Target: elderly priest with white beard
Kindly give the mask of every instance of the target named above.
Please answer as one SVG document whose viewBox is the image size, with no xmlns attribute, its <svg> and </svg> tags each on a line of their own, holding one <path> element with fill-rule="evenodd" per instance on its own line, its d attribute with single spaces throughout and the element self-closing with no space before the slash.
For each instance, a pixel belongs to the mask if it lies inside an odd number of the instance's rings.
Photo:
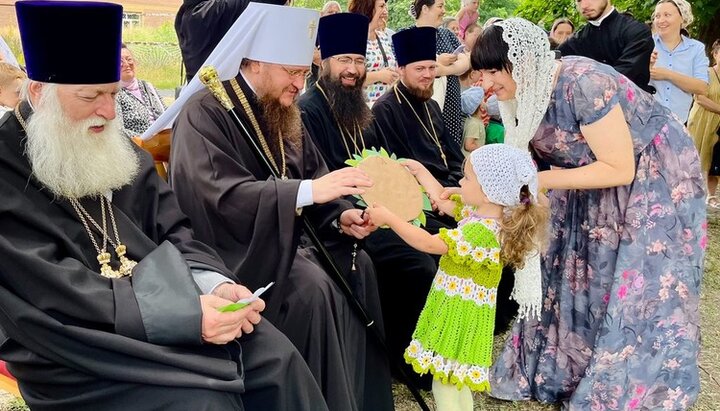
<svg viewBox="0 0 720 411">
<path fill-rule="evenodd" d="M 115 99 L 119 79 L 122 7 L 108 2 L 18 1 L 16 7 L 29 78 L 24 98 L 16 109 L 0 118 L 0 357 L 16 378 L 25 401 L 34 410 L 310 410 L 327 409 L 319 389 L 300 355 L 285 336 L 260 317 L 265 302 L 256 299 L 235 312 L 222 312 L 218 309 L 252 293 L 231 281 L 232 276 L 213 249 L 196 240 L 169 187 L 155 174 L 152 159 L 120 134 L 115 115 Z M 92 37 L 94 48 L 82 47 Z"/>
</svg>

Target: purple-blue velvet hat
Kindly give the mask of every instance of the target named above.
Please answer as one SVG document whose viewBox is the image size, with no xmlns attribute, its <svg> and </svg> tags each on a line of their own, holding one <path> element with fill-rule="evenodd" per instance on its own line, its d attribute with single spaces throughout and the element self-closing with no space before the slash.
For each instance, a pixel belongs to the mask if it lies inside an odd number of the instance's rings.
<svg viewBox="0 0 720 411">
<path fill-rule="evenodd" d="M 318 44 L 320 48 L 322 60 L 323 59 L 342 54 L 356 54 L 364 56 L 366 55 L 369 21 L 367 17 L 360 14 L 352 13 L 338 13 L 320 18 L 318 30 Z"/>
<path fill-rule="evenodd" d="M 122 33 L 122 6 L 110 3 L 75 1 L 18 1 L 15 5 L 28 77 L 33 80 L 50 83 L 63 84 L 101 84 L 117 82 L 120 78 L 120 53 Z"/>
<path fill-rule="evenodd" d="M 437 29 L 430 27 L 413 27 L 395 33 L 392 37 L 395 55 L 398 65 L 402 67 L 408 64 L 420 61 L 431 60 L 436 61 L 436 37 Z"/>
</svg>

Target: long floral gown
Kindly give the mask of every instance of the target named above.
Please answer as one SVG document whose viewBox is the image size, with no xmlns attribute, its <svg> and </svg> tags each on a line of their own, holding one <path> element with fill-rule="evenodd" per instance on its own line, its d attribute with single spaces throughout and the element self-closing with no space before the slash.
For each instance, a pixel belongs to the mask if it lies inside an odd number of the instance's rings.
<svg viewBox="0 0 720 411">
<path fill-rule="evenodd" d="M 553 190 L 550 194 L 552 213 L 549 246 L 543 258 L 543 281 L 544 303 L 540 320 L 516 322 L 502 353 L 491 370 L 492 396 L 504 399 L 536 399 L 542 402 L 560 403 L 568 410 L 684 410 L 695 402 L 700 386 L 697 361 L 699 350 L 699 296 L 707 236 L 704 183 L 697 152 L 689 135 L 677 118 L 636 85 L 610 67 L 582 57 L 563 58 L 561 71 L 547 113 L 530 145 L 542 159 L 557 167 L 574 168 L 594 162 L 593 154 L 578 127 L 598 121 L 619 103 L 632 134 L 636 164 L 635 179 L 627 186 L 590 190 Z"/>
</svg>

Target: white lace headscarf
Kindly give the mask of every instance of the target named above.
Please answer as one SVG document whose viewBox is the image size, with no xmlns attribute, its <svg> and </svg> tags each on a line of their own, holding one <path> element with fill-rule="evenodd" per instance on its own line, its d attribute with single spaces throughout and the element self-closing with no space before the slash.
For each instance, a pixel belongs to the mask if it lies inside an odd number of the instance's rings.
<svg viewBox="0 0 720 411">
<path fill-rule="evenodd" d="M 529 150 L 529 145 L 547 111 L 552 91 L 555 68 L 555 56 L 550 47 L 547 35 L 539 26 L 520 18 L 511 18 L 493 24 L 503 28 L 502 36 L 504 41 L 508 46 L 508 58 L 512 66 L 512 77 L 516 84 L 516 94 L 513 100 L 499 102 L 499 108 L 505 130 L 505 143 L 523 150 Z M 539 318 L 542 302 L 542 281 L 540 252 L 535 250 L 526 257 L 525 266 L 515 272 L 515 281 L 512 297 L 519 305 L 519 319 Z"/>
<path fill-rule="evenodd" d="M 502 37 L 508 47 L 508 58 L 512 66 L 512 77 L 516 84 L 516 97 L 512 100 L 499 102 L 499 108 L 505 130 L 505 143 L 523 149 L 528 149 L 528 144 L 536 132 L 547 110 L 552 90 L 555 67 L 555 56 L 550 47 L 547 34 L 538 26 L 522 18 L 511 18 L 493 24 L 503 28 Z"/>
</svg>

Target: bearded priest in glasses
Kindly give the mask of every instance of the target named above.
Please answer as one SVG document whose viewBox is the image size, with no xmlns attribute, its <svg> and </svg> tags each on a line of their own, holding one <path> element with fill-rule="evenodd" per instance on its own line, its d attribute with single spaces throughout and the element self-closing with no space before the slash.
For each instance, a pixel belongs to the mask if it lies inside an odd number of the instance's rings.
<svg viewBox="0 0 720 411">
<path fill-rule="evenodd" d="M 317 83 L 298 99 L 304 126 L 322 154 L 330 170 L 335 170 L 347 167 L 345 161 L 361 154 L 364 149 L 378 149 L 386 147 L 385 142 L 378 138 L 373 131 L 372 124 L 373 116 L 366 104 L 363 84 L 366 78 L 365 53 L 367 42 L 369 21 L 365 16 L 354 13 L 338 13 L 320 18 L 318 33 L 318 40 L 322 60 Z"/>
</svg>

